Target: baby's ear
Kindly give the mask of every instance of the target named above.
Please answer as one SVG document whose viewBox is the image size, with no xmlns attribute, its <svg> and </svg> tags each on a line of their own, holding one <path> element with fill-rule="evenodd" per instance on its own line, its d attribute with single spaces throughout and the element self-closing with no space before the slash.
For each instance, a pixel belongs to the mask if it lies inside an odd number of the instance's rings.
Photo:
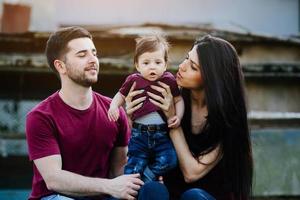
<svg viewBox="0 0 300 200">
<path fill-rule="evenodd" d="M 139 68 L 137 63 L 135 63 L 135 67 L 138 72 L 140 72 Z"/>
</svg>

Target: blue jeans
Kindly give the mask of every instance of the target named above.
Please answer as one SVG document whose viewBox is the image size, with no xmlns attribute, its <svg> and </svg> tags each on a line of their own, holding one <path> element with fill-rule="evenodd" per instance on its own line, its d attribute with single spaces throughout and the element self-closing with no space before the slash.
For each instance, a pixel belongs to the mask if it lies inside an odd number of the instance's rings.
<svg viewBox="0 0 300 200">
<path fill-rule="evenodd" d="M 139 192 L 138 199 L 139 200 L 169 200 L 169 194 L 167 189 L 164 185 L 160 183 L 155 181 L 150 181 L 152 182 L 147 182 L 147 183 L 143 185 Z"/>
<path fill-rule="evenodd" d="M 210 195 L 210 194 L 203 190 L 198 188 L 192 188 L 194 189 L 190 189 L 186 191 L 181 195 L 180 200 L 215 200 L 215 198 Z"/>
<path fill-rule="evenodd" d="M 87 197 L 79 197 L 73 198 L 64 196 L 60 194 L 52 194 L 48 196 L 46 196 L 41 198 L 41 200 L 91 200 Z M 108 197 L 103 199 L 107 200 L 115 200 L 115 198 L 111 197 Z"/>
<path fill-rule="evenodd" d="M 52 194 L 48 196 L 46 196 L 41 198 L 41 200 L 89 200 L 89 198 L 83 197 L 73 198 L 61 195 L 62 194 Z"/>
<path fill-rule="evenodd" d="M 175 150 L 173 145 L 168 135 L 167 131 L 157 131 L 153 132 L 149 131 L 142 131 L 136 128 L 132 128 L 130 141 L 128 147 L 128 162 L 125 168 L 124 174 L 129 174 L 140 173 L 143 181 L 145 182 L 157 180 L 158 176 L 160 176 L 177 165 L 177 158 Z"/>
</svg>

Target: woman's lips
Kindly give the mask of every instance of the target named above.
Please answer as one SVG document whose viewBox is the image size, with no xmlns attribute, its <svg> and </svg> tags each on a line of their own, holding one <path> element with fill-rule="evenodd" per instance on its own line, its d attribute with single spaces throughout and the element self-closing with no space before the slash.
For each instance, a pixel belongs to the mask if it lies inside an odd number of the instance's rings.
<svg viewBox="0 0 300 200">
<path fill-rule="evenodd" d="M 182 79 L 182 77 L 180 73 L 178 72 L 177 71 L 176 77 L 180 79 Z"/>
</svg>

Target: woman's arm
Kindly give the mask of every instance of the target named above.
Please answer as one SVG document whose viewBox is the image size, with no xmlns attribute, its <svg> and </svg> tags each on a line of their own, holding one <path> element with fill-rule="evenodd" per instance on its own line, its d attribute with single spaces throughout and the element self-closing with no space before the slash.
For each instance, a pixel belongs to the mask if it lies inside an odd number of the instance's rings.
<svg viewBox="0 0 300 200">
<path fill-rule="evenodd" d="M 221 157 L 220 151 L 220 147 L 218 146 L 212 151 L 207 154 L 198 157 L 198 160 L 194 157 L 189 149 L 188 145 L 186 141 L 181 127 L 177 127 L 179 128 L 171 129 L 170 132 L 170 136 L 175 148 L 178 157 L 180 168 L 183 174 L 185 181 L 188 183 L 194 182 L 203 177 L 218 163 Z"/>
<path fill-rule="evenodd" d="M 222 153 L 220 151 L 220 145 L 215 149 L 209 153 L 199 157 L 196 159 L 192 154 L 185 139 L 181 126 L 170 130 L 170 136 L 175 148 L 179 161 L 180 168 L 184 176 L 185 181 L 189 183 L 193 182 L 203 177 L 218 163 L 221 158 Z M 156 99 L 154 100 L 150 101 L 162 109 L 166 115 L 168 119 L 172 118 L 175 114 L 175 108 L 172 95 L 169 86 L 163 83 L 159 82 L 162 87 L 154 86 L 150 86 L 154 89 L 160 92 L 163 97 L 161 97 L 152 93 L 148 93 L 151 98 Z"/>
<path fill-rule="evenodd" d="M 180 96 L 176 97 L 174 97 L 175 106 L 176 112 L 176 117 L 177 115 L 180 120 L 181 121 L 183 117 L 184 113 L 184 102 L 182 97 Z"/>
</svg>

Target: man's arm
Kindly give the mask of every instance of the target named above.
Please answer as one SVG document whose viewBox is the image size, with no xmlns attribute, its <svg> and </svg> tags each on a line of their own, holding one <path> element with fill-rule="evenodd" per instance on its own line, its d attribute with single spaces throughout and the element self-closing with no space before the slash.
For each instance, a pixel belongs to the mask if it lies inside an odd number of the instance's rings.
<svg viewBox="0 0 300 200">
<path fill-rule="evenodd" d="M 124 147 L 115 147 L 112 152 L 110 160 L 110 168 L 109 177 L 112 178 L 122 175 L 124 172 L 124 167 L 127 162 L 127 155 L 128 147 L 126 146 Z"/>
<path fill-rule="evenodd" d="M 94 195 L 104 194 L 104 193 L 108 192 L 108 188 L 106 188 L 108 185 L 108 179 L 104 179 L 85 177 L 62 169 L 62 161 L 60 155 L 53 155 L 34 160 L 34 163 L 42 176 L 45 182 L 48 189 L 50 190 L 69 195 L 79 196 Z"/>
<path fill-rule="evenodd" d="M 34 160 L 34 163 L 39 171 L 45 182 L 48 189 L 60 193 L 72 196 L 94 196 L 98 195 L 107 194 L 117 198 L 126 199 L 134 199 L 134 197 L 137 193 L 137 191 L 143 183 L 139 178 L 139 175 L 124 175 L 113 179 L 97 178 L 87 177 L 74 173 L 67 171 L 62 169 L 62 160 L 60 155 L 53 155 Z"/>
</svg>

